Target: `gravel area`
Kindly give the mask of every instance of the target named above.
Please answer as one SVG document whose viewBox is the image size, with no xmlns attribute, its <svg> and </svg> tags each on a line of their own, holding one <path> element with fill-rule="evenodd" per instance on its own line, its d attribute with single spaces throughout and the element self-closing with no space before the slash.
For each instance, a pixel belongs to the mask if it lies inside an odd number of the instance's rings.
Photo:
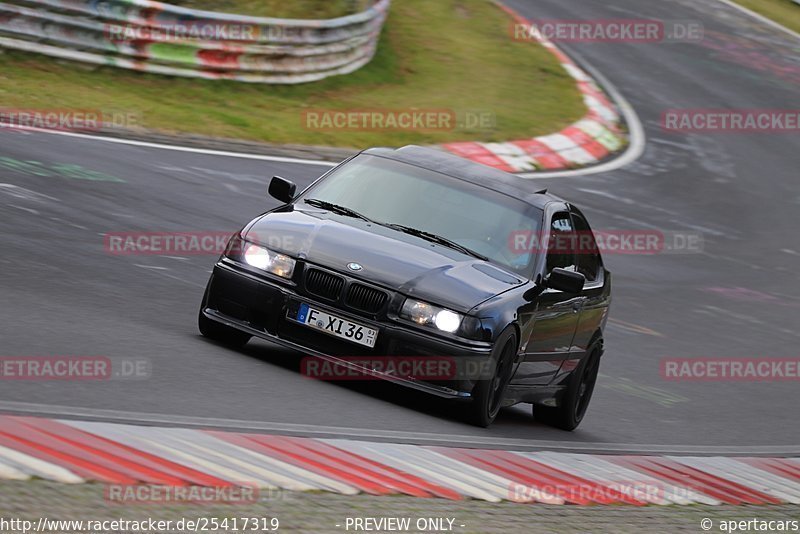
<svg viewBox="0 0 800 534">
<path fill-rule="evenodd" d="M 270 518 L 279 518 L 279 531 L 306 532 L 453 532 L 462 533 L 509 532 L 563 533 L 570 532 L 722 532 L 723 521 L 750 521 L 750 525 L 738 525 L 737 532 L 758 532 L 760 527 L 751 521 L 800 521 L 800 507 L 793 505 L 771 506 L 597 506 L 593 507 L 536 505 L 507 503 L 497 504 L 471 500 L 457 502 L 440 499 L 424 499 L 395 496 L 346 496 L 333 494 L 284 492 L 261 494 L 256 502 L 241 505 L 143 504 L 132 505 L 107 502 L 103 484 L 67 485 L 38 480 L 24 482 L 0 480 L 0 532 L 21 532 L 19 523 L 12 524 L 11 519 L 32 521 L 31 531 L 35 529 L 40 519 L 98 521 L 120 519 L 141 522 L 151 519 L 158 521 L 200 520 L 197 530 L 205 532 L 233 532 L 233 518 L 239 518 L 239 530 L 243 530 L 241 518 L 261 518 L 259 526 L 271 526 Z M 347 524 L 348 519 L 409 518 L 409 528 L 397 530 L 369 523 L 370 530 Z M 53 527 L 39 531 L 62 532 L 165 532 L 145 526 L 136 531 L 135 525 L 95 530 L 85 523 L 83 530 L 63 525 L 61 531 Z M 430 519 L 442 519 L 444 528 L 434 525 L 424 531 L 417 527 Z M 701 521 L 707 518 L 714 522 L 710 530 L 701 529 Z M 227 531 L 219 523 L 228 517 Z M 189 531 L 172 526 L 171 532 Z M 252 519 L 246 530 L 253 532 Z M 448 518 L 454 521 L 448 529 Z M 213 519 L 220 525 L 215 530 Z M 791 523 L 785 530 L 793 531 Z"/>
</svg>

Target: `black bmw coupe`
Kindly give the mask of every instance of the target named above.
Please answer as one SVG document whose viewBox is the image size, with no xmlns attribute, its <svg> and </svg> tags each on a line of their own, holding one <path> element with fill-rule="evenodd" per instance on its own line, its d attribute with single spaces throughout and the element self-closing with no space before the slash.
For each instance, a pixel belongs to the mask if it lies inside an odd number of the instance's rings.
<svg viewBox="0 0 800 534">
<path fill-rule="evenodd" d="M 611 275 L 605 268 L 586 219 L 575 206 L 544 191 L 537 191 L 530 181 L 432 149 L 410 146 L 398 149 L 372 148 L 341 163 L 297 195 L 294 183 L 279 177 L 272 178 L 268 192 L 283 204 L 251 221 L 233 237 L 214 268 L 198 314 L 201 334 L 229 346 L 243 346 L 253 335 L 296 350 L 331 365 L 463 402 L 464 413 L 473 424 L 490 426 L 502 406 L 532 403 L 534 418 L 568 431 L 576 428 L 583 418 L 592 395 L 603 350 L 603 337 L 611 296 Z M 379 361 L 395 358 L 446 365 L 375 365 Z"/>
</svg>

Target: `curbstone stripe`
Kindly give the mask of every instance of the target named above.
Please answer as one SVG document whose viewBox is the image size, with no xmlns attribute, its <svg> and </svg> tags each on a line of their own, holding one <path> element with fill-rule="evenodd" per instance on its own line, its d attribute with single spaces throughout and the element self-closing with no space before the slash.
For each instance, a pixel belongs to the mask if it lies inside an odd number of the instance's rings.
<svg viewBox="0 0 800 534">
<path fill-rule="evenodd" d="M 536 33 L 535 38 L 558 59 L 561 65 L 574 80 L 588 111 L 583 118 L 558 133 L 532 138 L 499 143 L 457 142 L 440 145 L 442 149 L 462 157 L 509 172 L 515 173 L 542 170 L 555 170 L 581 167 L 597 163 L 627 145 L 627 136 L 623 134 L 621 115 L 593 78 L 544 36 Z M 499 2 L 494 2 L 502 9 L 509 14 L 516 23 L 528 25 L 529 21 L 510 8 Z"/>
<path fill-rule="evenodd" d="M 800 458 L 751 458 L 609 455 L 544 452 L 519 452 L 371 442 L 341 439 L 323 439 L 66 420 L 0 415 L 0 478 L 26 480 L 33 476 L 66 483 L 147 484 L 218 487 L 241 485 L 296 491 L 325 491 L 343 494 L 404 495 L 422 498 L 475 499 L 493 502 L 541 503 L 555 505 L 690 505 L 800 503 Z"/>
</svg>

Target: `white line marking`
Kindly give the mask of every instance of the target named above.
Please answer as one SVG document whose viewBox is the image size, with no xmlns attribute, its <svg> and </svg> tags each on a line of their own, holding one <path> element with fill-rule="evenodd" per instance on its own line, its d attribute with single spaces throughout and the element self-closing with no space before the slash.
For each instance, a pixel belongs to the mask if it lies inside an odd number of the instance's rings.
<svg viewBox="0 0 800 534">
<path fill-rule="evenodd" d="M 491 502 L 500 502 L 508 496 L 511 481 L 506 481 L 506 485 L 488 483 L 483 473 L 465 464 L 447 459 L 431 451 L 407 445 L 402 445 L 335 440 L 324 440 L 326 443 L 392 467 L 420 477 L 429 482 L 433 482 L 467 496 Z"/>
<path fill-rule="evenodd" d="M 308 491 L 318 489 L 326 489 L 332 482 L 337 483 L 330 479 L 296 466 L 240 446 L 227 443 L 213 436 L 207 436 L 215 440 L 215 452 L 226 451 L 227 461 L 247 469 L 264 477 L 283 488 L 295 491 Z M 311 484 L 316 481 L 316 485 Z"/>
<path fill-rule="evenodd" d="M 60 202 L 60 200 L 54 197 L 28 189 L 19 186 L 14 184 L 6 183 L 0 183 L 0 191 L 3 191 L 14 197 L 26 200 L 30 200 L 42 202 L 42 198 L 53 201 Z"/>
<path fill-rule="evenodd" d="M 0 446 L 0 458 L 3 462 L 10 463 L 12 467 L 28 474 L 62 483 L 75 484 L 84 482 L 82 478 L 76 475 L 70 471 L 60 466 L 23 453 L 15 450 Z"/>
<path fill-rule="evenodd" d="M 665 498 L 644 485 L 642 481 L 637 478 L 618 478 L 613 475 L 618 471 L 609 472 L 604 464 L 601 468 L 598 462 L 593 462 L 594 457 L 590 455 L 567 454 L 561 453 L 539 452 L 541 453 L 515 453 L 521 456 L 567 473 L 573 476 L 585 479 L 607 488 L 609 498 L 612 489 L 619 493 L 642 502 L 646 502 L 652 504 L 663 505 L 671 503 Z M 619 497 L 614 495 L 614 499 L 618 501 Z M 579 485 L 578 490 L 583 486 Z"/>
<path fill-rule="evenodd" d="M 276 483 L 287 489 L 299 491 L 316 490 L 325 490 L 339 492 L 343 489 L 354 494 L 359 492 L 356 489 L 315 473 L 219 440 L 194 430 L 153 428 L 114 424 L 65 420 L 61 422 L 94 434 L 103 436 L 123 444 L 170 460 L 207 474 L 239 483 L 245 482 L 250 483 L 255 482 L 262 487 L 272 487 Z M 209 443 L 213 443 L 213 450 L 206 447 L 199 447 L 198 443 Z M 192 432 L 193 439 L 187 442 L 186 435 L 180 432 Z M 153 432 L 161 433 L 163 437 L 175 434 L 174 439 L 164 438 Z"/>
<path fill-rule="evenodd" d="M 618 157 L 608 162 L 595 166 L 579 169 L 563 171 L 521 173 L 516 176 L 529 179 L 564 178 L 595 174 L 615 170 L 628 165 L 639 158 L 644 151 L 646 143 L 644 129 L 634 109 L 611 82 L 589 65 L 581 65 L 582 69 L 589 71 L 592 77 L 600 83 L 620 109 L 628 126 L 630 142 L 625 152 Z M 250 154 L 164 144 L 67 132 L 38 129 L 33 130 L 42 133 L 128 145 L 208 155 L 307 165 L 334 167 L 337 163 L 296 158 Z"/>
<path fill-rule="evenodd" d="M 678 486 L 629 468 L 622 467 L 592 455 L 540 452 L 542 453 L 515 453 L 547 465 L 551 463 L 553 467 L 572 474 L 578 474 L 584 478 L 605 482 L 606 478 L 612 481 L 610 486 L 629 496 L 639 500 L 651 500 L 662 501 L 655 504 L 663 504 L 668 501 L 683 505 L 697 503 L 712 505 L 718 505 L 722 503 L 711 497 L 688 488 Z"/>
<path fill-rule="evenodd" d="M 740 484 L 750 489 L 755 490 L 789 503 L 798 504 L 800 500 L 794 495 L 788 494 L 782 486 L 775 487 L 771 481 L 767 481 L 766 477 L 759 475 L 753 476 L 752 472 L 748 471 L 737 462 L 723 458 L 667 457 L 670 459 L 687 466 L 735 483 Z"/>
<path fill-rule="evenodd" d="M 765 487 L 788 494 L 786 500 L 793 504 L 800 504 L 800 484 L 792 480 L 777 475 L 771 472 L 760 469 L 743 462 L 734 459 L 717 457 L 708 459 L 713 461 L 718 465 L 725 467 L 730 471 L 750 481 L 754 484 Z"/>
<path fill-rule="evenodd" d="M 187 284 L 197 287 L 205 287 L 204 284 L 190 281 L 178 276 L 175 276 L 164 271 L 169 271 L 170 269 L 166 267 L 144 265 L 140 264 L 132 264 L 135 266 L 154 272 L 171 279 Z M 213 271 L 207 271 L 210 273 Z"/>
<path fill-rule="evenodd" d="M 41 213 L 40 212 L 34 209 L 16 205 L 14 204 L 8 204 L 9 207 L 11 207 L 24 211 L 28 212 L 35 215 L 39 215 Z"/>
<path fill-rule="evenodd" d="M 334 167 L 339 164 L 332 162 L 286 157 L 252 154 L 199 148 L 132 140 L 99 136 L 70 132 L 35 129 L 36 132 L 112 143 L 143 147 L 216 156 L 233 157 L 243 159 L 249 159 L 265 161 Z"/>
<path fill-rule="evenodd" d="M 772 27 L 780 30 L 796 38 L 800 39 L 800 34 L 764 16 L 749 9 L 730 0 L 716 0 L 738 10 L 759 21 Z"/>
<path fill-rule="evenodd" d="M 156 426 L 174 426 L 224 429 L 241 431 L 250 430 L 316 437 L 349 437 L 363 439 L 391 440 L 397 442 L 436 444 L 456 444 L 463 447 L 476 447 L 496 449 L 539 450 L 594 452 L 612 452 L 666 454 L 688 454 L 800 456 L 800 445 L 734 446 L 655 445 L 647 444 L 622 444 L 587 442 L 553 441 L 484 436 L 427 433 L 316 425 L 183 416 L 164 414 L 142 413 L 90 408 L 70 407 L 9 401 L 0 401 L 0 412 L 36 415 L 50 417 L 103 420 L 113 422 L 124 422 Z"/>
<path fill-rule="evenodd" d="M 564 171 L 538 172 L 519 174 L 517 176 L 528 179 L 565 178 L 583 176 L 612 171 L 626 166 L 637 160 L 644 152 L 646 145 L 646 137 L 643 125 L 634 109 L 610 81 L 591 66 L 582 63 L 581 68 L 585 69 L 603 88 L 617 105 L 625 118 L 629 131 L 629 145 L 623 154 L 612 160 L 592 167 Z"/>
<path fill-rule="evenodd" d="M 31 477 L 25 473 L 9 465 L 4 464 L 0 462 L 0 479 L 15 480 L 29 480 Z"/>
<path fill-rule="evenodd" d="M 274 488 L 269 482 L 252 474 L 252 470 L 248 470 L 247 474 L 240 470 L 234 469 L 227 465 L 210 460 L 202 454 L 203 449 L 193 443 L 178 445 L 173 444 L 162 436 L 141 437 L 133 446 L 137 448 L 150 447 L 145 451 L 155 455 L 167 457 L 172 460 L 190 466 L 199 471 L 236 483 L 254 484 L 260 487 Z M 124 438 L 118 438 L 119 442 L 130 445 L 132 443 Z"/>
<path fill-rule="evenodd" d="M 305 491 L 319 489 L 350 494 L 359 493 L 356 488 L 283 461 L 222 440 L 214 436 L 196 430 L 180 429 L 159 429 L 160 435 L 173 437 L 175 444 L 184 443 L 183 447 L 193 447 L 203 454 L 208 460 L 224 464 L 230 464 L 240 471 L 259 475 L 271 484 L 295 491 Z M 264 464 L 269 465 L 272 469 L 265 469 Z M 280 468 L 280 472 L 276 472 L 276 468 Z"/>
<path fill-rule="evenodd" d="M 633 489 L 641 490 L 640 484 L 646 485 L 645 492 L 648 488 L 655 491 L 656 495 L 674 503 L 683 505 L 697 503 L 712 505 L 718 505 L 722 502 L 687 488 L 682 488 L 638 471 L 620 466 L 594 455 L 563 455 L 563 457 L 579 459 L 586 464 L 590 464 L 592 468 L 603 474 L 624 487 L 633 484 Z"/>
</svg>

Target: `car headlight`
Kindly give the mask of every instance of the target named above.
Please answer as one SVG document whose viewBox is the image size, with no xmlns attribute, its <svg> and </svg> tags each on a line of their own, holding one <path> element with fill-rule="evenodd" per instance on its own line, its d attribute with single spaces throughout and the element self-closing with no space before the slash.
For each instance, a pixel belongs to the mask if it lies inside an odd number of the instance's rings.
<svg viewBox="0 0 800 534">
<path fill-rule="evenodd" d="M 401 317 L 412 321 L 420 325 L 427 325 L 435 327 L 440 330 L 449 333 L 455 333 L 460 327 L 463 317 L 458 313 L 423 302 L 411 299 L 406 299 L 402 307 L 400 314 Z"/>
<path fill-rule="evenodd" d="M 256 268 L 286 279 L 291 279 L 296 264 L 295 260 L 288 256 L 273 251 L 250 242 L 245 241 L 238 235 L 233 237 L 226 250 L 225 254 L 226 256 Z"/>
</svg>

